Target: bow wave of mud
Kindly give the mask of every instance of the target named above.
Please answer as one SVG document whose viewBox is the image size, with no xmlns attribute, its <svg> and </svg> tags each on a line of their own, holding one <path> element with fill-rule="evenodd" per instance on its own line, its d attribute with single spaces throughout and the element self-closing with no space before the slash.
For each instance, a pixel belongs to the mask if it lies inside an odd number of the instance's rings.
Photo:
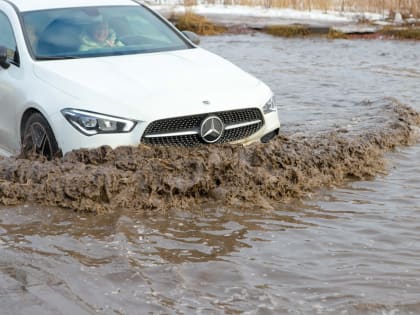
<svg viewBox="0 0 420 315">
<path fill-rule="evenodd" d="M 338 184 L 349 177 L 358 179 L 367 178 L 386 171 L 384 153 L 398 146 L 412 144 L 420 121 L 420 113 L 394 100 L 386 100 L 376 103 L 365 103 L 366 110 L 353 126 L 315 133 L 305 132 L 283 134 L 268 144 L 257 144 L 244 147 L 239 145 L 204 146 L 196 148 L 152 147 L 147 146 L 110 148 L 106 147 L 90 150 L 79 150 L 68 153 L 64 158 L 48 161 L 41 159 L 0 158 L 0 203 L 7 205 L 31 203 L 69 208 L 80 211 L 103 212 L 124 208 L 136 211 L 162 211 L 174 208 L 193 209 L 208 203 L 229 206 L 272 208 L 275 202 L 301 197 L 319 187 Z"/>
</svg>

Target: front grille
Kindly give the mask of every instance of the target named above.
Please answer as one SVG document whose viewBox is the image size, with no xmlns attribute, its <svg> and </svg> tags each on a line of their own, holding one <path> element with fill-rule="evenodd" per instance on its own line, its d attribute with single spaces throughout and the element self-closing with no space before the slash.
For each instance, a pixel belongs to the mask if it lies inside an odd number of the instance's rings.
<svg viewBox="0 0 420 315">
<path fill-rule="evenodd" d="M 191 130 L 195 128 L 199 128 L 202 120 L 207 116 L 201 115 L 195 116 L 181 117 L 159 120 L 155 121 L 150 124 L 145 131 L 144 135 L 151 135 L 156 134 L 176 132 L 184 130 Z"/>
<path fill-rule="evenodd" d="M 153 145 L 174 146 L 183 146 L 187 147 L 197 145 L 201 143 L 201 139 L 199 135 L 197 134 L 195 135 L 173 136 L 165 137 L 147 138 L 143 138 L 143 143 Z"/>
<path fill-rule="evenodd" d="M 218 116 L 223 122 L 226 128 L 221 139 L 216 143 L 222 143 L 236 141 L 250 136 L 259 130 L 263 126 L 264 122 L 260 109 L 255 108 L 249 109 L 209 113 L 197 115 L 164 119 L 155 121 L 149 124 L 144 133 L 141 141 L 146 144 L 157 145 L 186 146 L 193 146 L 206 143 L 201 138 L 200 134 L 200 129 L 202 121 L 209 116 Z M 243 123 L 255 122 L 250 125 L 234 127 L 234 125 L 245 124 Z M 176 133 L 187 133 L 182 135 Z"/>
</svg>

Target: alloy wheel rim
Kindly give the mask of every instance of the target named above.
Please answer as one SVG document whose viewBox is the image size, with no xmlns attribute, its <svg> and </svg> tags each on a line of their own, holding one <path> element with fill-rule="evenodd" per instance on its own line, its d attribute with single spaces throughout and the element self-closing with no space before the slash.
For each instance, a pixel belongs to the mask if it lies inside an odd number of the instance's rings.
<svg viewBox="0 0 420 315">
<path fill-rule="evenodd" d="M 24 148 L 27 153 L 34 153 L 43 155 L 47 157 L 47 158 L 51 158 L 52 151 L 52 144 L 50 139 L 45 128 L 42 124 L 35 122 L 30 126 L 25 135 L 25 139 Z"/>
</svg>

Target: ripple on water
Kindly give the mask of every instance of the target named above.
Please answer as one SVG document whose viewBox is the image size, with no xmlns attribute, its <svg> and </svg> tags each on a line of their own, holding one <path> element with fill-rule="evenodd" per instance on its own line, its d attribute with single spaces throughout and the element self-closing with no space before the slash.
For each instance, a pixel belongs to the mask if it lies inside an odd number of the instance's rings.
<svg viewBox="0 0 420 315">
<path fill-rule="evenodd" d="M 240 37 L 238 43 L 224 45 L 225 37 L 204 38 L 204 44 L 222 52 L 269 83 L 280 97 L 283 136 L 270 146 L 256 146 L 245 150 L 221 148 L 196 150 L 190 156 L 187 150 L 147 149 L 141 154 L 135 149 L 79 151 L 60 162 L 30 161 L 11 159 L 0 160 L 2 201 L 21 205 L 0 208 L 0 304 L 5 314 L 162 314 L 166 313 L 191 314 L 420 314 L 418 293 L 420 289 L 418 255 L 420 248 L 419 221 L 419 146 L 387 152 L 396 145 L 407 144 L 417 114 L 392 100 L 383 99 L 384 94 L 396 97 L 418 109 L 417 79 L 374 70 L 385 65 L 397 69 L 418 69 L 418 45 L 410 43 L 359 41 L 279 40 L 266 36 Z M 33 203 L 60 205 L 75 209 L 108 210 L 101 215 L 37 206 Z M 342 181 L 349 173 L 360 178 L 376 175 L 375 180 Z M 207 172 L 219 177 L 222 190 L 212 192 L 214 182 Z M 308 73 L 290 71 L 298 61 Z M 143 199 L 156 207 L 143 212 Z M 229 164 L 228 153 L 244 164 Z M 280 163 L 296 172 L 282 174 Z M 284 179 L 278 190 L 272 175 Z M 147 172 L 154 174 L 166 173 L 168 177 L 144 176 Z M 182 188 L 176 193 L 167 188 L 176 185 Z M 120 155 L 127 154 L 133 161 L 125 161 Z M 304 199 L 284 197 L 306 195 Z M 199 166 L 212 164 L 210 170 Z M 261 53 L 262 59 L 252 63 Z M 268 187 L 260 184 L 270 180 Z M 279 190 L 285 195 L 274 195 Z"/>
</svg>

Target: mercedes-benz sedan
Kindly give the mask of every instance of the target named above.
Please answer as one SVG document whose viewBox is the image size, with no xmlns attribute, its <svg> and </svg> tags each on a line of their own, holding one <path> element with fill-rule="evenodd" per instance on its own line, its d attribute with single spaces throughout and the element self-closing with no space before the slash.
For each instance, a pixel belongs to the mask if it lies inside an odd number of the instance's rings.
<svg viewBox="0 0 420 315">
<path fill-rule="evenodd" d="M 130 0 L 44 0 L 40 1 L 18 0 L 0 0 L 0 153 L 8 155 L 34 151 L 50 158 L 78 148 L 92 148 L 104 145 L 112 146 L 145 144 L 152 145 L 176 145 L 189 146 L 228 142 L 245 144 L 257 141 L 266 142 L 278 133 L 280 125 L 272 92 L 268 86 L 227 61 L 197 46 L 193 34 L 179 31 L 169 22 L 143 4 Z"/>
</svg>

